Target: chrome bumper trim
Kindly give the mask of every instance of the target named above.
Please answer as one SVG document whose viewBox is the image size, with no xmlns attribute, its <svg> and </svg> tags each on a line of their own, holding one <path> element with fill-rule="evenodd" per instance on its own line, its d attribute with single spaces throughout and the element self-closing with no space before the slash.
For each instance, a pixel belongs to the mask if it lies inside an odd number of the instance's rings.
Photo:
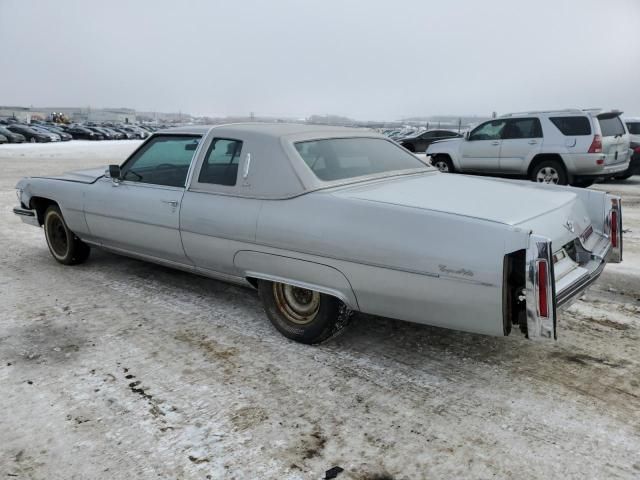
<svg viewBox="0 0 640 480">
<path fill-rule="evenodd" d="M 604 270 L 607 262 L 602 261 L 595 270 L 586 275 L 573 284 L 569 285 L 567 289 L 557 293 L 556 300 L 557 307 L 565 309 L 569 307 L 578 297 L 583 292 L 597 280 Z"/>
<path fill-rule="evenodd" d="M 13 207 L 13 213 L 20 217 L 23 222 L 30 225 L 40 227 L 36 212 L 33 210 L 26 209 L 19 207 Z"/>
</svg>

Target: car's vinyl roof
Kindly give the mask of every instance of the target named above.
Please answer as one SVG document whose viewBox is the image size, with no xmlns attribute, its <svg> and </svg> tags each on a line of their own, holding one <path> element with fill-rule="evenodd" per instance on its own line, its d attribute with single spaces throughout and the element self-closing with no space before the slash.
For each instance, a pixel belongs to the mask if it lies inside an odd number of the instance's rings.
<svg viewBox="0 0 640 480">
<path fill-rule="evenodd" d="M 213 125 L 198 125 L 178 127 L 160 130 L 155 134 L 170 133 L 177 133 L 197 135 L 204 135 L 212 128 L 223 128 L 226 130 L 234 130 L 238 132 L 253 133 L 276 137 L 287 135 L 303 134 L 308 133 L 324 133 L 340 131 L 365 132 L 369 129 L 357 128 L 339 127 L 323 125 L 315 125 L 288 123 L 270 123 L 252 122 L 250 123 L 240 123 Z"/>
</svg>

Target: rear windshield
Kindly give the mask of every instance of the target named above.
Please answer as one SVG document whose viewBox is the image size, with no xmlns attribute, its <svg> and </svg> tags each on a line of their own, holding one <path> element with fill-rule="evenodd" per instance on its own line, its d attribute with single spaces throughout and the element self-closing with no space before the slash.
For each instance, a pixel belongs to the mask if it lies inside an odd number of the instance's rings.
<svg viewBox="0 0 640 480">
<path fill-rule="evenodd" d="M 550 121 L 560 130 L 563 135 L 567 136 L 590 135 L 591 133 L 591 128 L 589 120 L 587 117 L 577 116 L 571 116 L 567 117 L 550 117 Z"/>
<path fill-rule="evenodd" d="M 640 122 L 627 122 L 626 124 L 630 134 L 636 135 L 640 135 Z"/>
<path fill-rule="evenodd" d="M 308 166 L 319 179 L 325 181 L 333 181 L 374 174 L 420 168 L 428 168 L 426 164 L 407 152 L 402 148 L 387 140 L 374 138 L 342 138 L 340 139 L 327 139 L 299 142 L 295 143 L 295 148 Z"/>
<path fill-rule="evenodd" d="M 625 130 L 621 120 L 618 116 L 608 118 L 599 118 L 600 125 L 602 134 L 603 137 L 612 136 L 623 135 L 625 134 Z"/>
</svg>

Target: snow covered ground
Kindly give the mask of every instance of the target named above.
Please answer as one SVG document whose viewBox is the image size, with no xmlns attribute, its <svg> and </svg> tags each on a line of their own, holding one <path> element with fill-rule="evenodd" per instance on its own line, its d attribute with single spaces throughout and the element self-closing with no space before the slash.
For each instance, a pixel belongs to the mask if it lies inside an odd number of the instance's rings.
<svg viewBox="0 0 640 480">
<path fill-rule="evenodd" d="M 346 469 L 337 479 L 506 478 L 640 478 L 640 178 L 593 187 L 618 192 L 624 197 L 625 263 L 608 266 L 599 282 L 561 318 L 557 343 L 533 343 L 518 337 L 492 338 L 361 315 L 343 335 L 322 346 L 308 347 L 287 341 L 270 326 L 253 291 L 95 250 L 86 265 L 64 268 L 50 257 L 41 230 L 23 224 L 10 211 L 15 203 L 14 184 L 20 176 L 53 173 L 122 161 L 140 142 L 122 141 L 34 145 L 0 146 L 0 477 L 34 479 L 319 479 L 334 465 Z"/>
</svg>

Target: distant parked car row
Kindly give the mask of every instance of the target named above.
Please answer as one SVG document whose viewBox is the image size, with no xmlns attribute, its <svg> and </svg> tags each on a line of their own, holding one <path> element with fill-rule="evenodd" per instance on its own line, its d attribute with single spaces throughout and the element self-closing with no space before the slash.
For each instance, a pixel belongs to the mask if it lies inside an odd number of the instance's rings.
<svg viewBox="0 0 640 480">
<path fill-rule="evenodd" d="M 108 140 L 145 139 L 157 128 L 145 125 L 106 123 L 101 124 L 91 123 L 59 124 L 48 122 L 33 122 L 29 124 L 22 123 L 13 119 L 0 120 L 0 143 L 21 143 L 26 142 L 37 143 L 67 141 L 74 139 L 91 140 Z"/>
</svg>

